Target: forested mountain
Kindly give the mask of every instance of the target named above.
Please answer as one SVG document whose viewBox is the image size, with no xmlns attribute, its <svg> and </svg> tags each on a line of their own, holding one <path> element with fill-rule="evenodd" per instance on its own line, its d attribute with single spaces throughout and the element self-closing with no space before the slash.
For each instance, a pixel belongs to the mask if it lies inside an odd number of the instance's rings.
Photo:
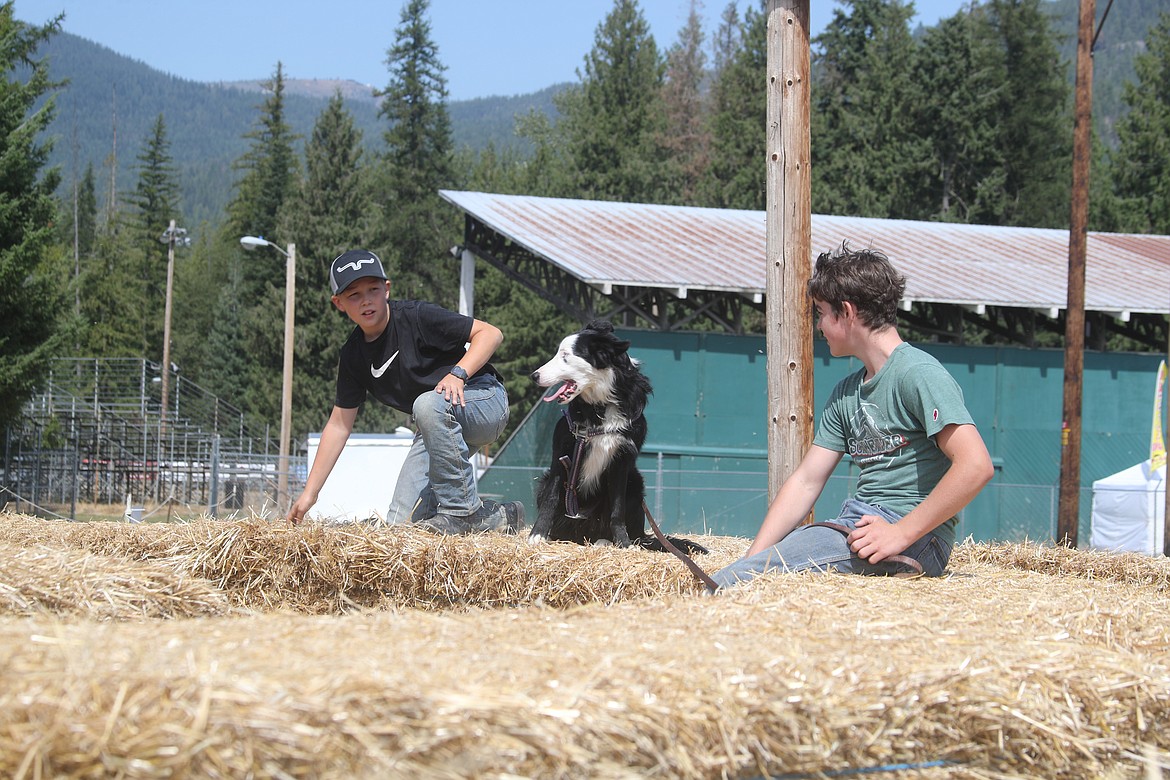
<svg viewBox="0 0 1170 780">
<path fill-rule="evenodd" d="M 122 193 L 134 185 L 133 160 L 160 113 L 165 116 L 181 189 L 184 218 L 191 224 L 218 221 L 236 178 L 230 164 L 246 149 L 245 135 L 255 120 L 263 89 L 261 80 L 208 84 L 176 78 L 83 38 L 62 31 L 43 44 L 38 53 L 49 56 L 51 78 L 69 82 L 59 91 L 57 116 L 46 132 L 57 140 L 49 163 L 60 166 L 63 187 L 69 188 L 92 163 L 98 175 L 99 202 L 107 206 L 112 186 Z M 1114 9 L 1105 20 L 1095 54 L 1094 116 L 1098 134 L 1110 148 L 1117 143 L 1116 124 L 1123 112 L 1121 84 L 1134 78 L 1133 57 L 1145 50 L 1144 33 L 1155 20 L 1163 0 L 1128 0 L 1123 11 Z M 533 94 L 450 102 L 449 110 L 455 147 L 479 151 L 492 144 L 497 150 L 511 149 L 528 154 L 532 144 L 514 133 L 515 118 L 534 110 L 556 116 L 553 96 L 569 85 L 559 84 Z M 380 149 L 385 122 L 379 119 L 373 86 L 350 81 L 318 79 L 287 79 L 286 104 L 289 125 L 302 141 L 334 92 L 340 90 L 368 149 Z M 1076 44 L 1077 0 L 1053 0 L 1043 3 L 1061 40 L 1061 53 L 1067 62 L 1071 84 Z M 1098 19 L 1104 16 L 1106 3 L 1098 3 Z"/>
<path fill-rule="evenodd" d="M 1135 81 L 1134 57 L 1147 50 L 1145 39 L 1149 30 L 1157 20 L 1159 12 L 1166 9 L 1165 0 L 1127 0 L 1123 2 L 1100 0 L 1096 3 L 1098 36 L 1094 50 L 1093 109 L 1095 130 L 1111 149 L 1117 146 L 1117 124 L 1124 111 L 1122 96 L 1123 84 Z M 1061 54 L 1069 63 L 1071 81 L 1075 70 L 1079 0 L 1054 0 L 1047 4 L 1055 32 L 1061 39 Z"/>
<path fill-rule="evenodd" d="M 38 55 L 48 57 L 50 78 L 67 83 L 57 92 L 57 116 L 46 132 L 56 140 L 49 164 L 60 166 L 63 188 L 69 188 L 91 163 L 98 175 L 99 203 L 107 207 L 112 185 L 120 194 L 135 186 L 134 160 L 160 114 L 164 116 L 170 137 L 172 158 L 181 184 L 183 217 L 192 226 L 204 220 L 218 222 L 236 177 L 231 164 L 248 148 L 245 136 L 255 121 L 264 96 L 260 80 L 208 85 L 174 77 L 80 37 L 62 31 L 40 47 Z M 478 151 L 492 144 L 499 150 L 510 148 L 525 151 L 528 143 L 514 134 L 514 117 L 533 109 L 554 115 L 552 96 L 565 85 L 554 85 L 534 94 L 450 102 L 449 107 L 454 145 Z M 335 92 L 340 90 L 368 149 L 380 149 L 386 120 L 379 118 L 372 87 L 351 81 L 290 79 L 285 81 L 287 121 L 299 138 L 298 148 Z"/>
</svg>

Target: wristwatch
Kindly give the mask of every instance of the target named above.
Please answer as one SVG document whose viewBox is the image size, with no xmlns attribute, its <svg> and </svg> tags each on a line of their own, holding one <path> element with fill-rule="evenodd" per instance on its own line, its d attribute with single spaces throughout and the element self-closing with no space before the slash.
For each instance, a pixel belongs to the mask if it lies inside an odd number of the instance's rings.
<svg viewBox="0 0 1170 780">
<path fill-rule="evenodd" d="M 465 369 L 457 365 L 448 372 L 452 375 L 467 383 L 469 376 Z"/>
</svg>

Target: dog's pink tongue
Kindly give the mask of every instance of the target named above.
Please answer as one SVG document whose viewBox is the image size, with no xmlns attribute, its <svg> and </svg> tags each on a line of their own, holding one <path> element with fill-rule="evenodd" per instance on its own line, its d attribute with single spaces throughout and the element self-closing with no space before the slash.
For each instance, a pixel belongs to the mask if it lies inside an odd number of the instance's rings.
<svg viewBox="0 0 1170 780">
<path fill-rule="evenodd" d="M 545 395 L 542 400 L 545 402 L 560 402 L 569 395 L 570 392 L 575 388 L 575 384 L 571 382 L 566 382 L 565 384 Z"/>
</svg>

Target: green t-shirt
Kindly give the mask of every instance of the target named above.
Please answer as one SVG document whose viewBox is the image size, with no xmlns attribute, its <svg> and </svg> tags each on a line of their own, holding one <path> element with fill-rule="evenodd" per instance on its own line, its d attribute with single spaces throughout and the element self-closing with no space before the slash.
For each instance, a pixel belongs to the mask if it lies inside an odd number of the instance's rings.
<svg viewBox="0 0 1170 780">
<path fill-rule="evenodd" d="M 860 470 L 854 497 L 904 515 L 916 507 L 939 482 L 951 463 L 932 438 L 948 424 L 973 424 L 957 382 L 933 356 L 904 342 L 897 347 L 876 375 L 866 383 L 864 368 L 844 378 L 835 387 L 824 408 L 813 444 L 849 455 Z M 957 519 L 952 517 L 933 531 L 943 540 L 953 545 Z"/>
</svg>

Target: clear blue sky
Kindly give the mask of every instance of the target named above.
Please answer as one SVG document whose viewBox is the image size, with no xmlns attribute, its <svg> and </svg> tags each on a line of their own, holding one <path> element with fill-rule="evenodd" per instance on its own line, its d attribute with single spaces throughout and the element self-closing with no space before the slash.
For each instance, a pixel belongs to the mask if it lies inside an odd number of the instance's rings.
<svg viewBox="0 0 1170 780">
<path fill-rule="evenodd" d="M 386 84 L 385 52 L 391 44 L 406 0 L 34 0 L 15 0 L 16 17 L 38 25 L 64 12 L 63 29 L 170 74 L 195 81 L 227 81 L 270 77 L 279 59 L 288 78 L 344 78 L 380 87 Z M 431 31 L 444 64 L 451 100 L 532 92 L 558 82 L 574 81 L 593 43 L 596 29 L 613 6 L 612 0 L 430 0 Z M 662 50 L 675 42 L 689 10 L 689 0 L 638 0 L 656 41 Z M 964 0 L 917 0 L 918 22 L 930 25 L 957 12 Z M 813 35 L 826 25 L 837 3 L 833 0 L 810 0 Z M 706 0 L 701 7 L 707 33 L 713 31 L 729 0 Z M 736 0 L 741 13 L 759 0 Z"/>
</svg>

